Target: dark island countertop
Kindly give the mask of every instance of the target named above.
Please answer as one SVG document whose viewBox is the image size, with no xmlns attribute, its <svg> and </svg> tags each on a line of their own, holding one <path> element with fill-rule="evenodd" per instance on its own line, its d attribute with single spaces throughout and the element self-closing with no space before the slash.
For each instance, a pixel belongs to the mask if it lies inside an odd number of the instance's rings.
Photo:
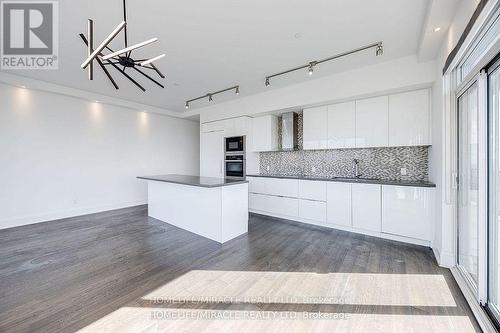
<svg viewBox="0 0 500 333">
<path fill-rule="evenodd" d="M 318 177 L 303 175 L 279 175 L 257 174 L 248 174 L 247 177 L 260 177 L 271 178 L 294 179 L 306 180 L 327 181 L 339 182 L 356 183 L 372 184 L 389 185 L 400 186 L 421 187 L 428 187 L 432 188 L 437 186 L 434 183 L 422 181 L 415 181 L 393 180 L 386 180 L 370 178 L 357 178 L 335 177 Z"/>
<path fill-rule="evenodd" d="M 248 183 L 248 181 L 244 179 L 229 179 L 209 177 L 204 177 L 188 175 L 170 174 L 164 175 L 144 176 L 136 177 L 139 179 L 157 181 L 178 184 L 192 186 L 196 186 L 200 187 L 211 188 L 234 185 L 239 184 Z"/>
</svg>

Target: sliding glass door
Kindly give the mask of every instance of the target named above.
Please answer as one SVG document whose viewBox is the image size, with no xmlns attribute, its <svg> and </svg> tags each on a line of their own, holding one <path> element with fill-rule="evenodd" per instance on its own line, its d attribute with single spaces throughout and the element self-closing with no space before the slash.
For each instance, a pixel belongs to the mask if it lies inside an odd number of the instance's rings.
<svg viewBox="0 0 500 333">
<path fill-rule="evenodd" d="M 479 209 L 479 141 L 478 92 L 478 85 L 476 80 L 458 97 L 458 185 L 457 208 L 458 234 L 457 244 L 458 264 L 473 289 L 477 291 L 478 275 L 478 255 Z"/>
<path fill-rule="evenodd" d="M 488 306 L 490 312 L 500 321 L 500 255 L 500 72 L 499 63 L 488 69 L 488 83 L 487 87 L 488 93 L 488 104 L 490 124 L 490 151 L 489 194 L 490 198 L 489 203 L 489 265 Z"/>
</svg>

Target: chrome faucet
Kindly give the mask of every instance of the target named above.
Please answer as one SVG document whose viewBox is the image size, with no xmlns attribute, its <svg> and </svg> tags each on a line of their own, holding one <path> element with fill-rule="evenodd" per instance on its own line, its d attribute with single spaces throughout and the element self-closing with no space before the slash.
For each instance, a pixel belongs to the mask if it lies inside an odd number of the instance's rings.
<svg viewBox="0 0 500 333">
<path fill-rule="evenodd" d="M 354 159 L 353 162 L 353 167 L 354 177 L 356 178 L 358 178 L 362 175 L 359 172 L 359 161 L 358 159 Z"/>
</svg>

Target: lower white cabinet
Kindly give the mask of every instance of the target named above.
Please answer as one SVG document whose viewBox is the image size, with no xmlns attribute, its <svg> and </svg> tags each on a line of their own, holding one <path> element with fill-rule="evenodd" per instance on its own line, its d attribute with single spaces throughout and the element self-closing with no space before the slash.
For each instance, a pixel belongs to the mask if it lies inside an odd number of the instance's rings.
<svg viewBox="0 0 500 333">
<path fill-rule="evenodd" d="M 381 231 L 381 185 L 371 184 L 352 184 L 352 226 L 356 228 L 372 231 L 379 232 Z"/>
<path fill-rule="evenodd" d="M 397 235 L 424 240 L 430 240 L 431 236 L 431 228 L 432 206 L 434 189 L 430 188 L 395 186 L 382 186 L 382 232 Z"/>
<path fill-rule="evenodd" d="M 249 193 L 249 208 L 255 210 L 266 212 L 273 214 L 295 217 L 299 216 L 299 208 L 298 199 L 294 198 L 281 197 L 262 194 Z"/>
<path fill-rule="evenodd" d="M 299 198 L 304 199 L 314 200 L 321 201 L 327 201 L 327 183 L 324 181 L 300 180 L 299 181 Z"/>
<path fill-rule="evenodd" d="M 316 224 L 387 238 L 400 240 L 422 245 L 430 244 L 432 226 L 433 198 L 434 192 L 433 188 L 326 181 L 316 181 L 278 178 L 256 177 L 249 176 L 249 209 L 256 212 Z"/>
<path fill-rule="evenodd" d="M 327 206 L 326 202 L 320 201 L 307 200 L 299 199 L 299 217 L 305 219 L 321 222 L 326 222 L 327 214 Z"/>
<path fill-rule="evenodd" d="M 351 183 L 333 182 L 327 183 L 327 195 L 328 199 L 327 204 L 327 221 L 329 224 L 333 224 L 345 226 L 352 226 L 352 216 L 351 193 Z"/>
</svg>

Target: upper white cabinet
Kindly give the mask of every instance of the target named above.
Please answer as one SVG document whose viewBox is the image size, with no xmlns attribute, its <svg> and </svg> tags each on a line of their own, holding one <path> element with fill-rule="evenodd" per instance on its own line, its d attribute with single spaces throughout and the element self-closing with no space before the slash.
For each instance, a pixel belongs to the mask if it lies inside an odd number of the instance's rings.
<svg viewBox="0 0 500 333">
<path fill-rule="evenodd" d="M 201 133 L 200 138 L 200 175 L 203 177 L 217 177 L 219 178 L 224 177 L 224 167 L 223 163 L 224 155 L 224 131 L 210 131 L 212 132 Z"/>
<path fill-rule="evenodd" d="M 252 118 L 252 151 L 258 152 L 265 151 L 273 151 L 278 150 L 278 117 L 273 115 L 268 115 L 266 116 Z"/>
<path fill-rule="evenodd" d="M 327 145 L 329 149 L 342 148 L 354 148 L 356 143 L 356 132 L 355 101 L 330 105 L 328 107 L 328 121 L 327 119 L 328 129 L 327 133 L 328 139 Z"/>
<path fill-rule="evenodd" d="M 369 184 L 352 184 L 352 226 L 356 228 L 372 231 L 379 232 L 381 231 L 381 185 Z"/>
<path fill-rule="evenodd" d="M 327 183 L 327 195 L 328 199 L 327 204 L 327 221 L 329 224 L 333 224 L 345 226 L 352 226 L 352 218 L 351 195 L 351 183 L 333 182 Z"/>
<path fill-rule="evenodd" d="M 367 147 L 387 147 L 389 142 L 388 137 L 388 100 L 389 100 L 388 96 L 382 96 L 380 97 L 370 98 L 356 101 L 356 147 L 360 148 Z"/>
<path fill-rule="evenodd" d="M 382 232 L 391 234 L 404 236 L 429 241 L 431 240 L 431 228 L 432 206 L 434 189 L 430 188 L 407 187 L 399 186 L 382 186 Z"/>
<path fill-rule="evenodd" d="M 404 146 L 427 145 L 431 145 L 430 134 L 430 98 L 428 89 L 414 91 L 391 95 L 389 97 L 389 146 Z"/>
<path fill-rule="evenodd" d="M 323 149 L 327 149 L 328 133 L 328 106 L 321 106 L 323 107 L 318 107 L 306 109 L 303 110 L 303 149 L 306 150 Z"/>
</svg>

